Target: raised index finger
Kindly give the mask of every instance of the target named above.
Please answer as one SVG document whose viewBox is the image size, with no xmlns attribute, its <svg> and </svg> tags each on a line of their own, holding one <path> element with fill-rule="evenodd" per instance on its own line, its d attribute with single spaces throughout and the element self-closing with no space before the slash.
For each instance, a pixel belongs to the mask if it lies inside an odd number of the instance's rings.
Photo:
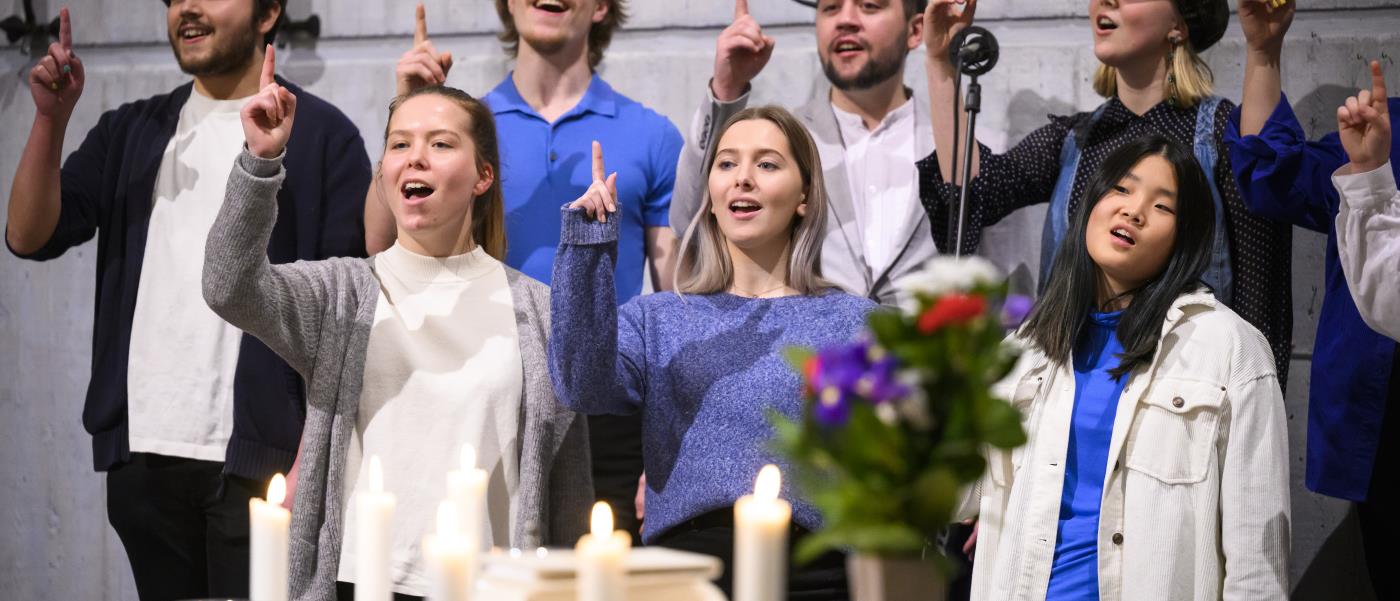
<svg viewBox="0 0 1400 601">
<path fill-rule="evenodd" d="M 61 46 L 66 50 L 72 50 L 72 39 L 70 15 L 68 8 L 65 7 L 60 10 L 59 38 Z"/>
<path fill-rule="evenodd" d="M 427 40 L 428 36 L 426 22 L 426 13 L 424 5 L 420 1 L 416 8 L 416 20 L 414 38 L 414 45 L 416 46 Z"/>
<path fill-rule="evenodd" d="M 749 15 L 748 3 L 747 0 L 735 0 L 734 19 L 736 20 L 742 17 Z"/>
<path fill-rule="evenodd" d="M 1372 102 L 1378 105 L 1377 110 L 1384 114 L 1388 112 L 1388 100 L 1384 76 L 1379 61 L 1374 60 L 1370 63 L 1372 80 Z"/>
<path fill-rule="evenodd" d="M 594 181 L 602 181 L 605 177 L 605 173 L 603 155 L 601 145 L 598 141 L 592 141 L 592 175 Z"/>
<path fill-rule="evenodd" d="M 275 50 L 272 44 L 267 44 L 265 51 L 265 57 L 260 78 L 260 88 L 263 88 L 275 82 L 274 76 L 275 70 Z"/>
</svg>

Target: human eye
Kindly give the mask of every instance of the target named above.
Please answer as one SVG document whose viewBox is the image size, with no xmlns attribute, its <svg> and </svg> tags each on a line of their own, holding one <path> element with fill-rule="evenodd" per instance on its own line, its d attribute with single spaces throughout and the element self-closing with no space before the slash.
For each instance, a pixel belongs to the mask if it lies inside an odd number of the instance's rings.
<svg viewBox="0 0 1400 601">
<path fill-rule="evenodd" d="M 1165 203 L 1157 203 L 1155 206 L 1157 209 L 1173 215 L 1175 214 L 1175 208 Z"/>
</svg>

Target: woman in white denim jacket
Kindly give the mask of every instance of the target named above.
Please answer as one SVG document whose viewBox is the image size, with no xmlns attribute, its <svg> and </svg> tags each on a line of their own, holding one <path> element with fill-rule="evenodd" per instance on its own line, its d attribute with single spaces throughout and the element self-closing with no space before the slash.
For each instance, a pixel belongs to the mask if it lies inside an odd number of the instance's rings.
<svg viewBox="0 0 1400 601">
<path fill-rule="evenodd" d="M 1271 353 L 1263 335 L 1213 298 L 1198 280 L 1209 258 L 1213 212 L 1208 180 L 1188 150 L 1156 135 L 1128 143 L 1109 156 L 1087 189 L 1086 203 L 1061 246 L 1046 292 L 1014 340 L 1026 350 L 1011 374 L 998 385 L 998 392 L 1023 412 L 1029 443 L 1013 452 L 992 452 L 986 476 L 974 487 L 962 517 L 978 516 L 980 531 L 974 565 L 972 599 L 986 601 L 1088 599 L 1139 601 L 1277 600 L 1287 598 L 1290 518 L 1285 412 Z"/>
</svg>

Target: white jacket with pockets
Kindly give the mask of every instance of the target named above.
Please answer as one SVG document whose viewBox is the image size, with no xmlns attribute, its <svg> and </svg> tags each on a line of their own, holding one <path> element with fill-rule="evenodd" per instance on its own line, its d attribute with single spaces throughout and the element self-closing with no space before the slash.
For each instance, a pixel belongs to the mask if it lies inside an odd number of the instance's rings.
<svg viewBox="0 0 1400 601">
<path fill-rule="evenodd" d="M 1290 515 L 1287 429 L 1284 405 L 1269 346 L 1263 336 L 1204 290 L 1181 295 L 1169 310 L 1152 363 L 1132 371 L 1117 407 L 1105 473 L 1098 539 L 1099 592 L 1104 601 L 1216 601 L 1278 600 L 1287 598 Z M 1018 339 L 1026 349 L 1011 374 L 997 385 L 997 393 L 1022 411 L 1029 442 L 1013 452 L 990 451 L 987 474 L 972 489 L 961 517 L 979 516 L 980 529 L 974 564 L 972 599 L 979 601 L 1044 601 L 1054 555 L 1075 387 L 1072 365 L 1057 365 Z"/>
</svg>

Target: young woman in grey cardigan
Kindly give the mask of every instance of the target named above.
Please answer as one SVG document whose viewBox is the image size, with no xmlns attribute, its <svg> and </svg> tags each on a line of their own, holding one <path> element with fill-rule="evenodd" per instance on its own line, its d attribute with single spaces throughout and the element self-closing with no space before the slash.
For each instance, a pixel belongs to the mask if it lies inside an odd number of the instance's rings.
<svg viewBox="0 0 1400 601">
<path fill-rule="evenodd" d="M 495 176 L 499 171 L 494 124 L 489 109 L 460 90 L 438 87 L 421 89 L 392 103 L 381 175 L 375 182 L 397 220 L 399 244 L 375 257 L 271 265 L 263 252 L 275 221 L 277 191 L 284 177 L 282 158 L 295 113 L 295 96 L 272 82 L 270 49 L 262 88 L 241 113 L 247 146 L 232 169 L 224 203 L 208 238 L 204 272 L 204 298 L 221 317 L 259 338 L 298 370 L 307 381 L 307 411 L 297 468 L 291 538 L 290 593 L 297 600 L 330 600 L 353 593 L 355 491 L 367 485 L 357 476 L 372 454 L 383 459 L 385 488 L 397 494 L 391 549 L 393 590 L 398 598 L 424 595 L 427 587 L 419 541 L 431 529 L 435 505 L 446 496 L 446 471 L 456 468 L 461 444 L 472 443 L 491 479 L 482 533 L 488 545 L 518 547 L 571 544 L 585 531 L 592 493 L 585 421 L 555 402 L 546 365 L 549 304 L 547 287 L 504 266 L 503 199 Z"/>
</svg>

